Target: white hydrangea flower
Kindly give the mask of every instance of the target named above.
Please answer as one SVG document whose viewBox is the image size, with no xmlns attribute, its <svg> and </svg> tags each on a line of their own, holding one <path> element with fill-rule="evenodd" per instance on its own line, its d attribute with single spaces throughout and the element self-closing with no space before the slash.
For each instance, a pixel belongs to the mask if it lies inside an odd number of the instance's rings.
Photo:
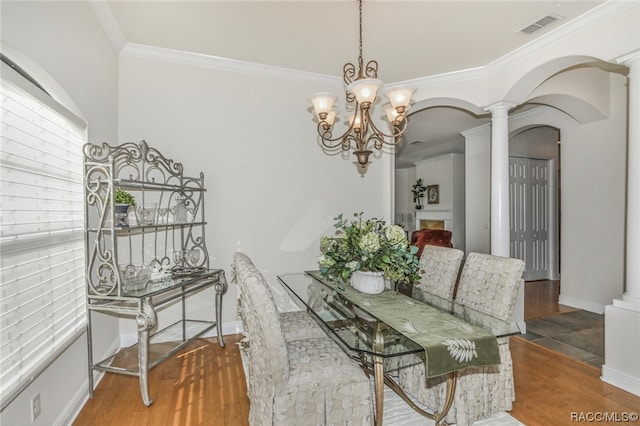
<svg viewBox="0 0 640 426">
<path fill-rule="evenodd" d="M 329 267 L 334 265 L 336 263 L 335 262 L 332 258 L 327 256 L 323 254 L 321 254 L 319 258 L 319 264 L 322 266 Z"/>
<path fill-rule="evenodd" d="M 369 232 L 363 236 L 359 244 L 360 249 L 368 251 L 369 253 L 373 253 L 379 250 L 381 246 L 380 243 L 378 234 L 374 232 Z"/>
<path fill-rule="evenodd" d="M 395 225 L 386 227 L 384 231 L 387 239 L 392 245 L 396 245 L 400 243 L 404 243 L 406 240 L 406 236 L 405 232 L 402 227 Z"/>
</svg>

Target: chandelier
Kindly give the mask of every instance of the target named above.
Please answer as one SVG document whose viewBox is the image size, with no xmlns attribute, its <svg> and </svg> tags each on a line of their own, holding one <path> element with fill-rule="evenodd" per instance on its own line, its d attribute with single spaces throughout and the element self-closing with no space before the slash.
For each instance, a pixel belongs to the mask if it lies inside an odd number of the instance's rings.
<svg viewBox="0 0 640 426">
<path fill-rule="evenodd" d="M 376 100 L 377 93 L 384 83 L 377 78 L 378 64 L 374 59 L 363 66 L 362 47 L 362 0 L 358 0 L 359 4 L 359 52 L 357 74 L 355 65 L 351 63 L 345 64 L 343 68 L 343 80 L 346 86 L 346 99 L 348 108 L 351 104 L 354 111 L 348 121 L 348 128 L 341 136 L 333 137 L 332 129 L 338 110 L 333 106 L 338 97 L 334 93 L 322 92 L 313 94 L 310 98 L 318 120 L 317 130 L 324 146 L 330 149 L 341 147 L 344 152 L 349 151 L 353 145 L 355 155 L 361 168 L 365 168 L 369 161 L 369 155 L 373 153 L 371 146 L 380 152 L 384 145 L 396 145 L 407 127 L 406 113 L 410 104 L 411 96 L 415 89 L 403 86 L 391 87 L 383 93 L 391 102 L 384 105 L 383 109 L 391 125 L 390 133 L 386 133 L 379 129 L 371 118 L 372 106 Z"/>
</svg>

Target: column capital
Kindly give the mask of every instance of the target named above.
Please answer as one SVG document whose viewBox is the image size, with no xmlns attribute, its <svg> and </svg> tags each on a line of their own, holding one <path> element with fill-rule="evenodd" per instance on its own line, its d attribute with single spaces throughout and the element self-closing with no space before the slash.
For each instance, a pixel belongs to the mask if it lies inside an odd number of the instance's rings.
<svg viewBox="0 0 640 426">
<path fill-rule="evenodd" d="M 492 113 L 496 111 L 503 110 L 508 111 L 516 106 L 516 104 L 512 102 L 506 101 L 500 101 L 493 104 L 484 107 L 484 110 Z"/>
</svg>

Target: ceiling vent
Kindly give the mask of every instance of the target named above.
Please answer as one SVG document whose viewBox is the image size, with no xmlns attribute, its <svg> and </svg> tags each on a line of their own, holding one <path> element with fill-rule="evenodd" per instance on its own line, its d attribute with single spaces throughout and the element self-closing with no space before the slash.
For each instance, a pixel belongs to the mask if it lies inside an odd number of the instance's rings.
<svg viewBox="0 0 640 426">
<path fill-rule="evenodd" d="M 531 24 L 520 30 L 521 33 L 527 34 L 531 34 L 556 21 L 563 19 L 560 15 L 550 14 L 541 18 L 535 22 Z"/>
</svg>

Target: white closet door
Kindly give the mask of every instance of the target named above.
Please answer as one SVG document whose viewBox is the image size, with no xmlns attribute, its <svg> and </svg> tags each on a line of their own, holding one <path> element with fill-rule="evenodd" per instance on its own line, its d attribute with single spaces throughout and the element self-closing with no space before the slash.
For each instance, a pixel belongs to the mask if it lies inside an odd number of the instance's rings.
<svg viewBox="0 0 640 426">
<path fill-rule="evenodd" d="M 548 160 L 542 160 L 510 157 L 510 255 L 515 258 L 520 258 L 526 262 L 524 280 L 536 280 L 547 279 L 551 278 L 550 261 L 549 232 L 549 200 L 550 194 L 549 181 L 550 165 Z"/>
<path fill-rule="evenodd" d="M 528 171 L 526 159 L 510 157 L 509 167 L 510 183 L 510 256 L 514 258 L 518 258 L 526 261 L 527 255 L 527 248 L 526 244 L 528 228 L 528 213 L 526 201 L 528 197 L 527 192 Z"/>
<path fill-rule="evenodd" d="M 549 162 L 544 160 L 532 160 L 529 161 L 531 200 L 530 206 L 531 216 L 531 255 L 527 262 L 529 265 L 527 274 L 527 278 L 531 280 L 550 279 L 550 272 L 549 260 L 550 256 L 549 239 L 549 198 L 550 194 L 549 185 Z"/>
</svg>

